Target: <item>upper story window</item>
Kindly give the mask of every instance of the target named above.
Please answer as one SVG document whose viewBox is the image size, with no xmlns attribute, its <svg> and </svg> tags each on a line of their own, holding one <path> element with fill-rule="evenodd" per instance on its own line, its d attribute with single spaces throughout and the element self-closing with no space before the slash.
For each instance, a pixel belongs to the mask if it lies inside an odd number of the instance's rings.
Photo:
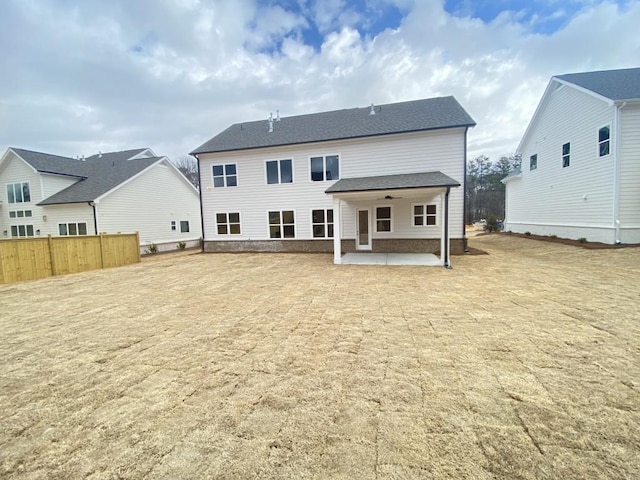
<svg viewBox="0 0 640 480">
<path fill-rule="evenodd" d="M 315 210 L 312 210 L 312 232 L 314 238 L 333 238 L 334 234 L 333 233 L 334 222 L 333 217 L 333 209 L 319 209 Z"/>
<path fill-rule="evenodd" d="M 437 208 L 436 204 L 413 204 L 413 226 L 433 226 L 437 225 Z"/>
<path fill-rule="evenodd" d="M 12 218 L 17 218 L 32 217 L 32 210 L 16 210 L 14 211 L 9 211 L 9 217 Z"/>
<path fill-rule="evenodd" d="M 171 231 L 176 231 L 176 221 L 171 219 L 170 224 Z"/>
<path fill-rule="evenodd" d="M 31 201 L 30 191 L 30 187 L 29 182 L 24 182 L 20 183 L 7 184 L 7 200 L 9 204 L 18 203 L 27 203 Z"/>
<path fill-rule="evenodd" d="M 392 232 L 392 226 L 391 221 L 392 217 L 391 206 L 381 206 L 375 208 L 376 218 L 376 232 Z"/>
<path fill-rule="evenodd" d="M 311 181 L 324 181 L 337 180 L 340 178 L 339 173 L 339 155 L 328 155 L 324 156 L 310 157 L 310 161 Z"/>
<path fill-rule="evenodd" d="M 283 160 L 266 161 L 266 167 L 267 183 L 270 184 L 289 183 L 293 183 L 293 178 L 292 159 L 285 159 Z"/>
<path fill-rule="evenodd" d="M 188 233 L 190 230 L 189 222 L 188 220 L 186 221 L 180 221 L 180 232 L 183 233 Z"/>
<path fill-rule="evenodd" d="M 217 188 L 220 187 L 228 187 L 237 186 L 237 168 L 236 164 L 222 164 L 218 165 L 212 165 L 213 183 L 213 187 Z"/>
<path fill-rule="evenodd" d="M 73 222 L 63 223 L 58 224 L 59 228 L 59 233 L 61 236 L 78 235 L 87 235 L 87 224 L 84 222 L 77 223 Z"/>
<path fill-rule="evenodd" d="M 536 170 L 537 168 L 537 154 L 535 154 L 530 156 L 530 170 Z"/>
<path fill-rule="evenodd" d="M 563 168 L 566 167 L 570 166 L 570 143 L 566 143 L 562 145 L 562 164 Z"/>
<path fill-rule="evenodd" d="M 610 126 L 608 125 L 599 129 L 598 134 L 598 143 L 599 155 L 600 157 L 608 155 L 610 152 Z"/>
</svg>

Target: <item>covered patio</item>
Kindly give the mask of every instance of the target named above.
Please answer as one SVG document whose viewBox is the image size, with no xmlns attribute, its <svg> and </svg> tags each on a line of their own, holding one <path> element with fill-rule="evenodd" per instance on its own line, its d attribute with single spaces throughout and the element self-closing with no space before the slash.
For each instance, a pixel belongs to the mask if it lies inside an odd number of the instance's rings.
<svg viewBox="0 0 640 480">
<path fill-rule="evenodd" d="M 334 264 L 421 265 L 438 265 L 450 268 L 449 199 L 451 188 L 459 187 L 460 183 L 439 171 L 341 179 L 324 192 L 333 198 L 334 232 Z M 420 247 L 431 241 L 431 250 Z M 354 249 L 348 244 L 352 238 L 354 242 Z M 439 250 L 439 257 L 433 253 Z"/>
</svg>

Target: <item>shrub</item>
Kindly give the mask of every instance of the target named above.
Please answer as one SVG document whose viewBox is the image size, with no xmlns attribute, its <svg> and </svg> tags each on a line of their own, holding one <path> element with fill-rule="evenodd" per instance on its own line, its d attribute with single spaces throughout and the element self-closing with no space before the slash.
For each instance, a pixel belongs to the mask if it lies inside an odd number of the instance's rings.
<svg viewBox="0 0 640 480">
<path fill-rule="evenodd" d="M 587 243 L 587 239 L 584 237 L 582 237 L 578 239 L 578 242 L 583 243 Z"/>
<path fill-rule="evenodd" d="M 523 233 L 525 234 L 523 235 L 530 236 L 531 234 L 531 232 L 527 231 Z"/>
<path fill-rule="evenodd" d="M 158 248 L 156 244 L 155 243 L 151 243 L 153 244 L 150 244 L 146 251 L 149 254 L 155 254 L 158 252 Z"/>
<path fill-rule="evenodd" d="M 556 239 L 558 238 L 557 235 L 553 234 L 549 236 L 551 237 L 549 238 Z"/>
<path fill-rule="evenodd" d="M 186 247 L 186 243 L 184 242 L 179 242 L 177 246 L 177 249 L 180 250 L 185 250 Z"/>
<path fill-rule="evenodd" d="M 501 230 L 502 226 L 502 222 L 494 216 L 491 216 L 487 218 L 486 223 L 484 227 L 485 231 L 490 232 L 497 232 Z"/>
</svg>

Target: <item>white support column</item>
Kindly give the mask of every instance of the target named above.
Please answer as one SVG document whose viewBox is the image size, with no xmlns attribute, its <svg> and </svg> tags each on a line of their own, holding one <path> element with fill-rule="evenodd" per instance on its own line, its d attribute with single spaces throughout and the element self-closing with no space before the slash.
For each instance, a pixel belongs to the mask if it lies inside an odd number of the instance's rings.
<svg viewBox="0 0 640 480">
<path fill-rule="evenodd" d="M 440 194 L 440 211 L 441 221 L 440 219 L 441 227 L 441 237 L 440 258 L 440 262 L 444 267 L 445 261 L 445 253 L 446 249 L 445 240 L 446 235 L 445 234 L 445 227 L 446 223 L 445 218 L 446 213 L 445 208 L 444 192 Z"/>
<path fill-rule="evenodd" d="M 341 264 L 341 233 L 342 229 L 341 208 L 341 202 L 339 198 L 333 197 L 333 206 L 334 234 L 334 264 Z"/>
</svg>

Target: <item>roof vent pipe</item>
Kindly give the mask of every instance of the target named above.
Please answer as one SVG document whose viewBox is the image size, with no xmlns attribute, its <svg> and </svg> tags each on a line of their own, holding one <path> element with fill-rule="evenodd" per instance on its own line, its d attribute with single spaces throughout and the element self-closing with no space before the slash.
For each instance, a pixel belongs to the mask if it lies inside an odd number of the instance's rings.
<svg viewBox="0 0 640 480">
<path fill-rule="evenodd" d="M 374 105 L 372 102 L 370 109 L 369 115 L 376 115 Z"/>
<path fill-rule="evenodd" d="M 279 110 L 276 110 L 276 121 L 279 122 L 280 120 Z"/>
<path fill-rule="evenodd" d="M 98 153 L 98 158 L 101 158 L 102 157 L 102 153 L 100 150 Z"/>
<path fill-rule="evenodd" d="M 269 126 L 269 133 L 273 132 L 273 116 L 271 112 L 268 120 Z"/>
</svg>

